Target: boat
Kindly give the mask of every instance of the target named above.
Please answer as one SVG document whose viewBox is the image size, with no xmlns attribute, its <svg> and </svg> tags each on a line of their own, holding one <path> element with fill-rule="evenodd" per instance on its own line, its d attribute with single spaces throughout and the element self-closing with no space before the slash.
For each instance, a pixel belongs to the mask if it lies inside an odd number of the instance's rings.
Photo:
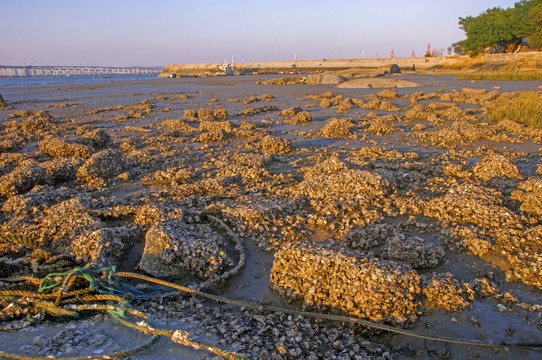
<svg viewBox="0 0 542 360">
<path fill-rule="evenodd" d="M 228 64 L 226 60 L 219 66 L 219 69 L 225 73 L 225 75 L 234 75 L 235 73 L 235 68 L 233 65 L 233 60 L 231 64 Z"/>
</svg>

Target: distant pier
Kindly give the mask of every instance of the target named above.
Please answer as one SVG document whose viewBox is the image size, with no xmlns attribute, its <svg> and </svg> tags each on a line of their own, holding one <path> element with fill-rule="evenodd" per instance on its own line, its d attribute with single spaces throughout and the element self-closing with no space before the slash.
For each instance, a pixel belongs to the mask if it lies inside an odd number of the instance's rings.
<svg viewBox="0 0 542 360">
<path fill-rule="evenodd" d="M 100 75 L 123 74 L 159 74 L 162 69 L 153 67 L 113 67 L 91 66 L 18 66 L 0 65 L 0 77 L 20 77 L 43 76 L 61 76 L 84 75 Z"/>
</svg>

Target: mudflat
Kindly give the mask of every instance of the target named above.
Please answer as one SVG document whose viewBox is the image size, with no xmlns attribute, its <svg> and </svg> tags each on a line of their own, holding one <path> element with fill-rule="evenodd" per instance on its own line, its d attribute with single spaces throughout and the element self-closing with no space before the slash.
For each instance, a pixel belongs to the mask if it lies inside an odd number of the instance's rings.
<svg viewBox="0 0 542 360">
<path fill-rule="evenodd" d="M 542 243 L 542 131 L 507 119 L 492 121 L 486 116 L 497 100 L 518 91 L 536 91 L 537 82 L 461 81 L 449 76 L 409 75 L 393 78 L 420 86 L 382 89 L 326 85 L 261 85 L 277 76 L 254 76 L 164 79 L 85 84 L 11 85 L 0 90 L 7 106 L 0 107 L 0 191 L 3 240 L 0 244 L 0 279 L 27 276 L 39 278 L 93 262 L 193 286 L 227 298 L 297 310 L 348 315 L 411 331 L 422 336 L 406 336 L 359 325 L 228 305 L 185 294 L 130 302 L 131 306 L 148 314 L 157 328 L 186 331 L 193 340 L 255 359 L 418 359 L 449 358 L 538 359 L 542 350 L 475 346 L 426 340 L 425 335 L 493 343 L 541 343 L 542 265 L 540 250 Z M 135 346 L 148 336 L 119 326 L 105 314 L 86 314 L 82 318 L 55 320 L 31 301 L 16 304 L 21 311 L 13 311 L 13 299 L 1 299 L 2 327 L 22 329 L 0 332 L 0 350 L 17 354 L 60 357 L 95 356 Z M 216 355 L 161 339 L 159 344 L 129 357 L 136 359 L 209 359 Z M 0 291 L 33 287 L 25 283 L 0 280 Z"/>
</svg>

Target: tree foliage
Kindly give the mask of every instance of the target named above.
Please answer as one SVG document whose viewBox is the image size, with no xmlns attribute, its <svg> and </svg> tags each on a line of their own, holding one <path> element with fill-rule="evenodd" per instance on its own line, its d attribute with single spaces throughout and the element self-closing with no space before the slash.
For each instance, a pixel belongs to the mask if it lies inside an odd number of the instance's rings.
<svg viewBox="0 0 542 360">
<path fill-rule="evenodd" d="M 541 47 L 542 35 L 542 0 L 523 0 L 516 3 L 512 8 L 504 9 L 497 7 L 487 10 L 475 17 L 471 16 L 459 19 L 460 28 L 465 32 L 467 39 L 453 44 L 455 52 L 466 53 L 473 56 L 485 51 L 494 52 L 512 52 L 520 45 L 523 39 L 528 39 L 532 47 Z"/>
<path fill-rule="evenodd" d="M 528 37 L 529 45 L 534 48 L 542 49 L 542 1 L 538 1 L 538 4 L 534 5 L 529 12 L 528 21 L 534 26 L 534 30 Z"/>
</svg>

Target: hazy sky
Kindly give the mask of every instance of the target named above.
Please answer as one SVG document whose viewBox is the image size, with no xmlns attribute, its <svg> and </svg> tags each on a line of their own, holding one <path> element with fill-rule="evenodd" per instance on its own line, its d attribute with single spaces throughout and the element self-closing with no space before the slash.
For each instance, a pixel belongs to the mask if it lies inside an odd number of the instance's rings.
<svg viewBox="0 0 542 360">
<path fill-rule="evenodd" d="M 149 65 L 196 62 L 218 63 L 234 54 L 236 62 L 283 60 L 293 59 L 295 51 L 298 60 L 313 59 L 361 58 L 365 47 L 365 57 L 389 57 L 392 48 L 397 56 L 410 56 L 413 50 L 418 57 L 423 55 L 429 42 L 434 48 L 446 48 L 456 41 L 464 39 L 464 35 L 458 26 L 458 17 L 474 16 L 489 8 L 498 6 L 504 8 L 512 7 L 517 0 L 311 0 L 231 0 L 227 1 L 201 0 L 186 1 L 179 0 L 0 0 L 0 64 L 23 65 L 108 65 L 112 66 Z"/>
</svg>

